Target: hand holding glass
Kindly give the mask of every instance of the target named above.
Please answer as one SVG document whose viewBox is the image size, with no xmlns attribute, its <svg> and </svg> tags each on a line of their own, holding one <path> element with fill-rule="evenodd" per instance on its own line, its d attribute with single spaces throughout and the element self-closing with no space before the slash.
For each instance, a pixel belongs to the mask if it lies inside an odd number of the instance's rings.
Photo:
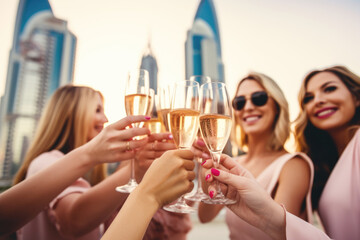
<svg viewBox="0 0 360 240">
<path fill-rule="evenodd" d="M 147 71 L 143 69 L 139 69 L 129 73 L 128 78 L 126 83 L 125 94 L 125 109 L 127 115 L 146 115 L 148 111 L 148 108 L 151 102 L 151 98 L 149 95 L 149 75 Z M 130 193 L 135 189 L 138 184 L 136 181 L 135 176 L 134 159 L 131 159 L 131 175 L 128 184 L 121 186 L 116 187 L 116 191 L 126 193 Z M 144 123 L 143 122 L 139 123 L 135 123 L 131 126 L 136 127 L 142 127 Z"/>
<path fill-rule="evenodd" d="M 232 113 L 228 95 L 225 84 L 218 82 L 209 82 L 202 85 L 200 89 L 200 130 L 205 143 L 211 154 L 215 168 L 218 168 L 221 154 L 228 140 L 230 134 L 232 122 Z M 218 181 L 216 181 L 216 189 L 217 195 L 213 198 L 202 199 L 202 202 L 209 204 L 234 204 L 236 201 L 226 198 L 221 191 Z"/>
</svg>

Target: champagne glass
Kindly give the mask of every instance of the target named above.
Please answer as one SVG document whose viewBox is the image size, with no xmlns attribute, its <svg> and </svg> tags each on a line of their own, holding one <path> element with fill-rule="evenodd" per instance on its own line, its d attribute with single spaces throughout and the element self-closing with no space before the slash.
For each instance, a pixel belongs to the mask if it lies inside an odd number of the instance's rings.
<svg viewBox="0 0 360 240">
<path fill-rule="evenodd" d="M 231 131 L 232 119 L 231 105 L 230 104 L 228 94 L 224 83 L 216 82 L 207 82 L 202 85 L 200 89 L 200 128 L 202 136 L 207 147 L 210 152 L 215 168 L 219 167 L 221 154 L 228 140 Z M 218 181 L 216 181 L 216 189 L 217 195 L 213 198 L 206 198 L 201 201 L 210 204 L 234 204 L 236 201 L 226 198 L 221 191 L 221 189 Z"/>
<path fill-rule="evenodd" d="M 169 121 L 170 112 L 171 108 L 171 86 L 169 85 L 165 85 L 167 86 L 160 87 L 158 88 L 158 92 L 157 111 L 158 117 L 159 119 L 163 124 L 166 131 L 166 132 L 170 132 Z"/>
<path fill-rule="evenodd" d="M 141 69 L 136 70 L 132 71 L 128 74 L 125 91 L 125 109 L 127 115 L 146 115 L 148 111 L 149 101 L 151 104 L 151 98 L 149 94 L 149 74 L 147 70 Z M 116 191 L 126 193 L 130 193 L 135 189 L 138 184 L 135 178 L 135 172 L 134 163 L 135 159 L 131 159 L 131 173 L 129 181 L 126 185 L 116 187 Z M 131 127 L 143 127 L 144 121 L 139 123 L 133 123 Z"/>
<path fill-rule="evenodd" d="M 150 120 L 145 122 L 144 127 L 147 127 L 150 131 L 152 133 L 159 133 L 163 132 L 163 126 L 162 122 L 158 117 L 157 111 L 156 110 L 157 108 L 155 102 L 159 101 L 158 100 L 158 96 L 156 95 L 154 90 L 150 88 L 150 93 L 151 101 L 149 102 L 150 106 L 148 109 L 148 111 L 147 115 L 152 117 L 151 118 Z"/>
<path fill-rule="evenodd" d="M 172 134 L 174 138 L 174 141 L 178 149 L 190 149 L 196 137 L 198 131 L 199 119 L 199 83 L 192 81 L 187 80 L 183 81 L 175 82 L 175 88 L 174 93 L 172 98 L 170 116 L 170 129 Z M 187 205 L 183 196 L 181 196 L 175 204 L 168 205 L 164 207 L 165 210 L 173 212 L 182 213 L 190 213 L 196 210 Z"/>
<path fill-rule="evenodd" d="M 197 185 L 196 190 L 194 193 L 185 195 L 185 199 L 188 200 L 196 202 L 200 201 L 204 199 L 208 198 L 208 195 L 203 192 L 202 188 L 202 184 L 201 169 L 202 158 L 198 157 L 195 157 L 194 160 L 195 160 L 197 177 Z M 204 83 L 210 82 L 211 78 L 207 76 L 201 75 L 194 75 L 190 77 L 191 82 L 192 81 L 196 81 L 201 85 Z M 198 132 L 198 137 L 201 137 L 201 133 L 200 128 Z"/>
</svg>

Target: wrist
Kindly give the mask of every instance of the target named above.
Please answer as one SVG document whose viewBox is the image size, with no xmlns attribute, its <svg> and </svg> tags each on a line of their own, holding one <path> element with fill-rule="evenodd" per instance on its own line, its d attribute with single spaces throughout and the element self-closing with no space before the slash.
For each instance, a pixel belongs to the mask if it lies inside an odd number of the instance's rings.
<svg viewBox="0 0 360 240">
<path fill-rule="evenodd" d="M 263 231 L 265 232 L 274 239 L 286 239 L 286 210 L 283 204 L 279 204 L 274 201 L 273 201 L 270 208 L 268 208 L 272 210 L 265 216 L 264 220 Z"/>
<path fill-rule="evenodd" d="M 96 160 L 92 154 L 90 153 L 85 145 L 83 145 L 73 150 L 70 154 L 72 154 L 76 155 L 77 161 L 81 161 L 82 165 L 83 166 L 88 169 L 92 168 L 93 167 L 98 164 L 97 163 Z"/>
</svg>

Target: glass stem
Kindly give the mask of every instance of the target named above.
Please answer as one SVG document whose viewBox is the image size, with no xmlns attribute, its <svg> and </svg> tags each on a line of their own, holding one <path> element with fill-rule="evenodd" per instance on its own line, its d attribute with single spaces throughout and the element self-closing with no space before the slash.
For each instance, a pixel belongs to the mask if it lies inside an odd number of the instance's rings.
<svg viewBox="0 0 360 240">
<path fill-rule="evenodd" d="M 135 158 L 131 159 L 131 172 L 130 181 L 136 181 L 135 176 L 135 159 L 133 159 Z"/>
<path fill-rule="evenodd" d="M 197 177 L 198 184 L 197 191 L 198 192 L 202 191 L 202 182 L 201 169 L 201 165 L 198 160 L 198 158 L 196 158 L 197 162 L 197 168 L 198 166 L 197 172 L 198 176 Z"/>
<path fill-rule="evenodd" d="M 213 152 L 215 153 L 212 153 L 213 159 L 214 167 L 218 169 L 220 164 L 220 161 L 221 153 L 217 152 Z M 220 189 L 220 184 L 218 180 L 215 181 L 216 185 L 215 184 L 217 194 L 222 194 L 221 187 Z"/>
</svg>

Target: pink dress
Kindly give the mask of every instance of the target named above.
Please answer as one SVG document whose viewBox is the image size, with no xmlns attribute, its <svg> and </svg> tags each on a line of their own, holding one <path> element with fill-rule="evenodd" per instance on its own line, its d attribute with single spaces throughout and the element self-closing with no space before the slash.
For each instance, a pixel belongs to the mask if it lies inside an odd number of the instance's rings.
<svg viewBox="0 0 360 240">
<path fill-rule="evenodd" d="M 308 221 L 312 222 L 311 192 L 314 171 L 312 162 L 306 154 L 302 153 L 293 153 L 295 154 L 286 153 L 278 158 L 274 161 L 266 168 L 262 171 L 256 179 L 265 190 L 270 194 L 272 193 L 277 184 L 281 171 L 286 163 L 291 159 L 296 156 L 300 157 L 305 160 L 308 164 L 310 168 L 311 172 L 310 179 L 310 184 L 308 192 L 306 196 L 306 212 L 308 217 Z M 230 233 L 230 239 L 271 239 L 268 235 L 244 221 L 227 208 L 226 213 L 226 220 Z"/>
<path fill-rule="evenodd" d="M 330 238 L 337 239 L 360 239 L 360 130 L 358 130 L 347 146 L 336 164 L 325 186 L 319 202 L 319 215 L 325 230 L 329 237 L 327 237 L 322 231 L 297 218 L 289 213 L 286 213 L 286 231 L 287 239 L 326 239 Z"/>
<path fill-rule="evenodd" d="M 66 237 L 61 234 L 61 230 L 59 225 L 57 222 L 57 217 L 54 211 L 59 200 L 65 196 L 72 193 L 79 192 L 81 193 L 86 191 L 91 188 L 90 184 L 82 178 L 80 178 L 62 192 L 41 212 L 32 220 L 19 230 L 18 229 L 17 234 L 18 240 L 55 240 L 72 239 Z M 25 177 L 29 177 L 33 175 L 52 164 L 65 155 L 58 150 L 54 150 L 42 154 L 33 160 L 28 169 L 27 176 Z M 81 240 L 97 240 L 101 238 L 100 232 L 100 228 L 97 228 L 92 231 L 76 239 Z"/>
<path fill-rule="evenodd" d="M 150 223 L 145 234 L 143 240 L 186 240 L 187 233 L 192 229 L 192 225 L 191 220 L 188 214 L 178 214 L 166 211 L 160 208 L 155 214 Z"/>
</svg>

